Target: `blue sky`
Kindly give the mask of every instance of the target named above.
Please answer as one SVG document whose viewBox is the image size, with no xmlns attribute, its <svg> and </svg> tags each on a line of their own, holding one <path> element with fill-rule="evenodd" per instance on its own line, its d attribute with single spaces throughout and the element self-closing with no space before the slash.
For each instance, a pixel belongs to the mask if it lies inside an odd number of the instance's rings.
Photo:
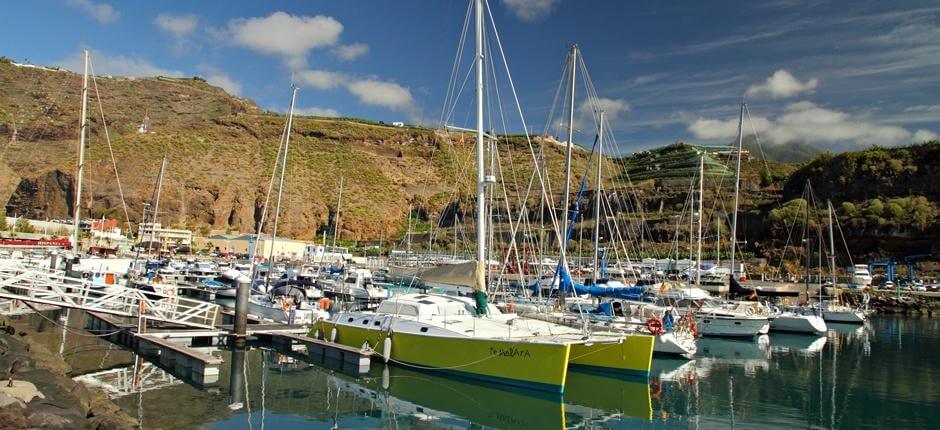
<svg viewBox="0 0 940 430">
<path fill-rule="evenodd" d="M 723 143 L 734 139 L 739 101 L 748 98 L 753 126 L 765 142 L 800 140 L 831 149 L 902 144 L 936 138 L 940 123 L 940 5 L 935 1 L 813 1 L 782 0 L 758 2 L 649 1 L 489 0 L 529 129 L 539 134 L 560 115 L 549 116 L 569 45 L 579 43 L 597 95 L 597 104 L 605 108 L 621 152 L 667 144 L 676 140 L 699 143 Z M 267 109 L 286 111 L 292 78 L 301 88 L 297 103 L 302 113 L 436 124 L 439 120 L 467 5 L 466 1 L 288 1 L 120 2 L 112 0 L 42 0 L 6 3 L 0 34 L 0 54 L 16 61 L 79 69 L 81 48 L 89 48 L 98 75 L 198 75 Z M 521 131 L 504 86 L 501 90 L 508 132 Z M 449 121 L 466 127 L 465 105 Z M 589 145 L 591 132 L 581 130 L 577 141 Z M 579 86 L 578 105 L 585 104 L 583 87 Z"/>
</svg>

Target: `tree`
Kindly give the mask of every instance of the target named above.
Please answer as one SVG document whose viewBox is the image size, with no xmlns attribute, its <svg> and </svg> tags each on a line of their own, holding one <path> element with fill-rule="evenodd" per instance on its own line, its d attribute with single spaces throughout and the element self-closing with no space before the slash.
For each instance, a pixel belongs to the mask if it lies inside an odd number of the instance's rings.
<svg viewBox="0 0 940 430">
<path fill-rule="evenodd" d="M 24 216 L 17 219 L 14 225 L 14 229 L 18 232 L 23 233 L 36 233 L 35 229 Z"/>
<path fill-rule="evenodd" d="M 9 226 L 6 221 L 6 212 L 5 208 L 1 208 L 3 209 L 0 209 L 0 231 L 5 231 L 9 229 Z"/>
</svg>

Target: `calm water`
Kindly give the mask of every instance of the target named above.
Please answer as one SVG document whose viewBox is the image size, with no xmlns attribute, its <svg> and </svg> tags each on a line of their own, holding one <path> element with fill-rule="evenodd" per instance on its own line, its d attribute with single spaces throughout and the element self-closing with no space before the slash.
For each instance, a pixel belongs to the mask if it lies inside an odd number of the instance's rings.
<svg viewBox="0 0 940 430">
<path fill-rule="evenodd" d="M 213 352 L 227 360 L 217 385 L 197 388 L 101 339 L 73 334 L 35 316 L 21 317 L 19 324 L 30 324 L 53 353 L 60 353 L 69 361 L 78 380 L 107 387 L 123 410 L 140 419 L 144 428 L 271 429 L 308 428 L 528 428 L 764 428 L 781 427 L 822 428 L 934 428 L 940 420 L 940 365 L 930 363 L 940 355 L 940 320 L 898 317 L 878 317 L 866 326 L 836 326 L 824 337 L 774 334 L 749 342 L 701 338 L 699 357 L 692 361 L 655 359 L 653 377 L 648 381 L 623 380 L 582 373 L 571 373 L 564 397 L 548 396 L 426 374 L 373 362 L 373 371 L 366 376 L 351 375 L 328 363 L 307 364 L 299 358 L 257 348 L 240 354 L 221 349 Z M 84 317 L 78 312 L 49 314 L 52 318 L 80 327 Z"/>
</svg>

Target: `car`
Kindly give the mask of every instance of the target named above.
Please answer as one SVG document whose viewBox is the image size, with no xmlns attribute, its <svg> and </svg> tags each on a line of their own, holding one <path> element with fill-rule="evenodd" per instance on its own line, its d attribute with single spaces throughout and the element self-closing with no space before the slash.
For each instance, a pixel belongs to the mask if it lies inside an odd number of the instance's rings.
<svg viewBox="0 0 940 430">
<path fill-rule="evenodd" d="M 927 287 L 923 285 L 916 285 L 912 287 L 914 291 L 922 292 L 926 292 L 927 291 Z"/>
</svg>

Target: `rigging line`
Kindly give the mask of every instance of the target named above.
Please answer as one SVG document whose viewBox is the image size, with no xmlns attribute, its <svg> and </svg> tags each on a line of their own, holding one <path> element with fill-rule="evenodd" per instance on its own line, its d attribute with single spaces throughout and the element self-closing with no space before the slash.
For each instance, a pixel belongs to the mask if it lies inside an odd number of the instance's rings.
<svg viewBox="0 0 940 430">
<path fill-rule="evenodd" d="M 264 225 L 266 221 L 270 199 L 276 175 L 279 169 L 281 155 L 284 145 L 285 138 L 289 132 L 287 121 L 285 122 L 275 159 L 274 167 L 273 167 L 266 194 L 261 216 L 258 225 L 255 241 L 250 251 L 251 263 L 251 271 L 250 276 L 253 283 L 255 280 L 255 261 L 257 254 L 257 248 L 260 241 Z M 269 263 L 269 271 L 272 267 Z"/>
<path fill-rule="evenodd" d="M 465 14 L 465 18 L 453 64 L 448 83 L 447 92 L 446 92 L 441 114 L 440 122 L 441 126 L 445 123 L 447 116 L 445 113 L 447 108 L 450 104 L 450 98 L 453 94 L 460 62 L 463 54 L 471 13 L 472 3 L 468 2 L 467 12 Z"/>
<path fill-rule="evenodd" d="M 120 179 L 116 162 L 111 142 L 108 125 L 103 111 L 103 107 L 92 62 L 89 58 L 89 64 L 92 80 L 105 134 L 106 141 L 113 167 L 117 184 L 122 206 L 125 217 L 125 222 L 128 228 L 128 234 L 132 234 L 132 229 L 122 185 Z"/>
<path fill-rule="evenodd" d="M 780 257 L 779 266 L 778 264 L 777 269 L 778 273 L 782 273 L 782 269 L 786 256 L 787 252 L 792 236 L 793 231 L 795 228 L 799 216 L 795 214 L 788 230 L 788 234 L 783 251 Z M 801 209 L 804 202 L 799 202 L 797 209 L 798 213 L 804 212 Z M 805 190 L 801 196 L 801 197 L 805 196 Z"/>
<path fill-rule="evenodd" d="M 509 83 L 515 104 L 531 155 L 536 159 L 529 132 L 517 93 L 510 73 L 508 63 L 499 36 L 488 1 L 484 0 L 485 5 L 499 50 L 502 61 Z M 549 211 L 550 218 L 557 237 L 561 240 L 561 233 L 558 229 L 559 225 L 557 218 L 554 214 L 554 211 Z M 548 201 L 545 188 L 545 182 L 542 173 L 539 169 L 535 169 L 538 174 L 543 196 Z"/>
<path fill-rule="evenodd" d="M 767 162 L 767 158 L 763 150 L 758 133 L 752 119 L 751 118 L 748 106 L 745 102 L 744 108 L 750 125 L 755 138 L 756 143 L 761 155 L 761 159 L 764 165 L 765 171 L 769 177 L 770 171 L 769 166 Z"/>
</svg>

